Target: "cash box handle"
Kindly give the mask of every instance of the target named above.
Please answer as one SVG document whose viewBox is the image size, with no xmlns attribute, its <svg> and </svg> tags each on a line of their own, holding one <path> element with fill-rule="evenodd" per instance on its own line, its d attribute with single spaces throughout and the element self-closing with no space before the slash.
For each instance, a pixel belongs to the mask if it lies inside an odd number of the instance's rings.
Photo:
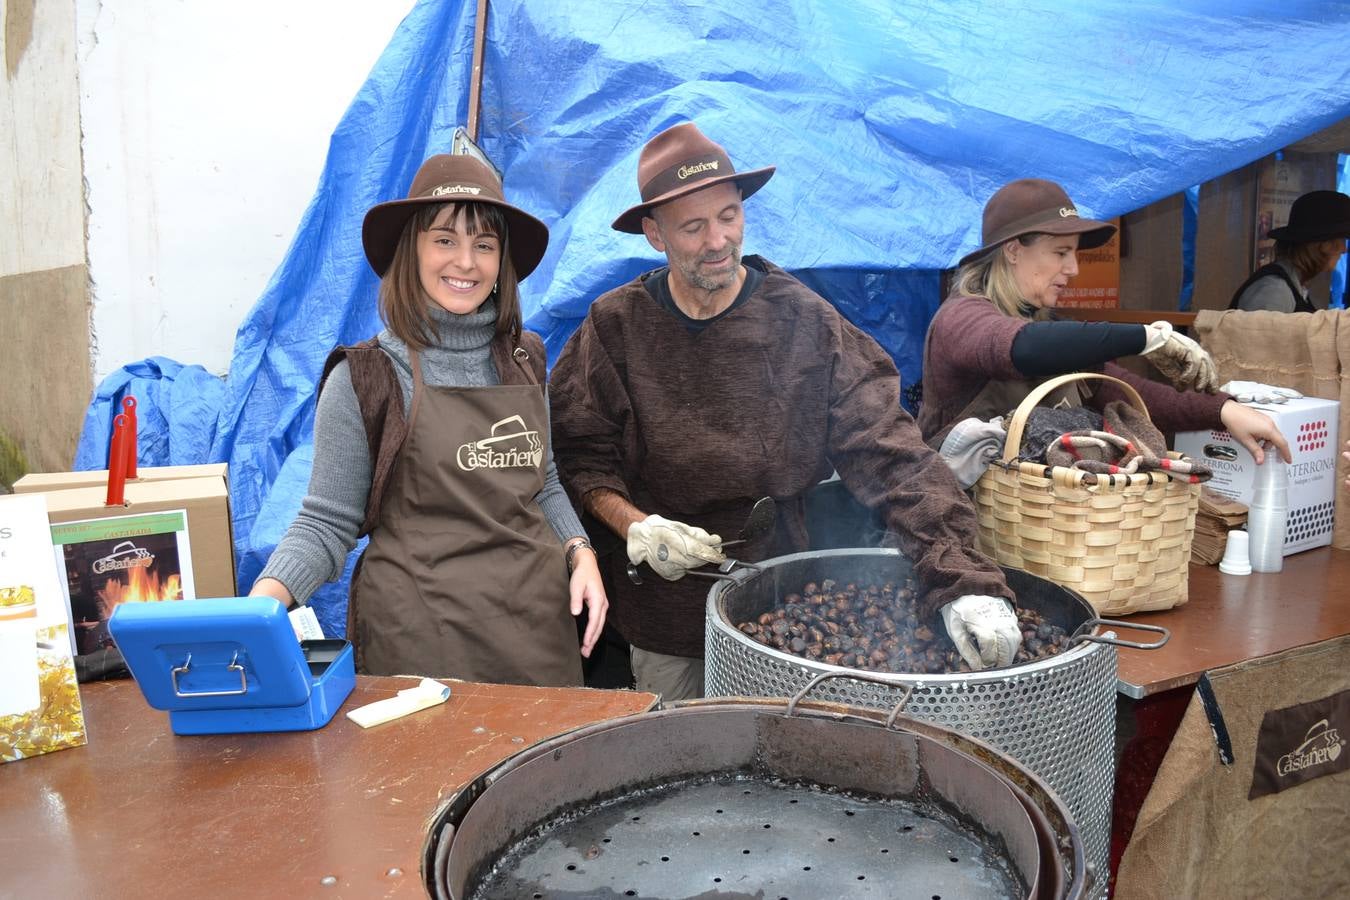
<svg viewBox="0 0 1350 900">
<path fill-rule="evenodd" d="M 230 662 L 226 667 L 227 671 L 239 673 L 241 687 L 237 690 L 183 692 L 179 687 L 178 680 L 179 674 L 186 674 L 191 669 L 191 652 L 188 653 L 183 664 L 172 669 L 171 676 L 174 692 L 177 697 L 204 697 L 241 695 L 247 693 L 247 684 L 244 666 L 238 664 L 238 650 L 236 650 Z"/>
</svg>

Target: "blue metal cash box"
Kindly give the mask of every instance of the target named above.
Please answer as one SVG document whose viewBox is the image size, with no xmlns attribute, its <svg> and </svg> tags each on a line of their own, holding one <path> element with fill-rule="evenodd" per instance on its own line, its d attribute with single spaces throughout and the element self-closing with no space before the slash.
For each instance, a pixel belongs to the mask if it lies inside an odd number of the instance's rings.
<svg viewBox="0 0 1350 900">
<path fill-rule="evenodd" d="M 351 644 L 342 640 L 298 640 L 282 604 L 265 596 L 120 604 L 109 620 L 109 630 L 149 705 L 168 712 L 172 731 L 180 735 L 309 730 L 320 728 L 329 721 L 356 684 Z"/>
</svg>

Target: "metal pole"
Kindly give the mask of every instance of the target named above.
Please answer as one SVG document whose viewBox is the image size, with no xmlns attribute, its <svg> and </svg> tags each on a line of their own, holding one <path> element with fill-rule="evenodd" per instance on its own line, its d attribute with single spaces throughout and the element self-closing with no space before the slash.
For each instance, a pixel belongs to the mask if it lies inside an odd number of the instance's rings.
<svg viewBox="0 0 1350 900">
<path fill-rule="evenodd" d="M 467 132 L 470 140 L 476 142 L 478 138 L 479 114 L 483 68 L 483 59 L 485 43 L 488 8 L 488 0 L 477 0 L 477 5 L 469 98 Z"/>
</svg>

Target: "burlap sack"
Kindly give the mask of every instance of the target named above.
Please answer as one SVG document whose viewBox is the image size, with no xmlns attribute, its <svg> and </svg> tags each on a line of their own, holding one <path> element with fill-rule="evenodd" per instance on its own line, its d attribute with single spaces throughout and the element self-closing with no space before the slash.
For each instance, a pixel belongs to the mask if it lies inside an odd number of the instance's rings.
<svg viewBox="0 0 1350 900">
<path fill-rule="evenodd" d="M 1214 358 L 1221 383 L 1232 379 L 1246 380 L 1294 388 L 1307 396 L 1339 401 L 1339 433 L 1342 445 L 1350 436 L 1350 311 L 1320 311 L 1313 313 L 1246 312 L 1205 310 L 1198 313 L 1195 322 L 1195 336 Z M 1349 468 L 1337 449 L 1337 491 L 1332 546 L 1350 550 L 1350 492 L 1343 487 Z"/>
<path fill-rule="evenodd" d="M 1267 713 L 1332 698 L 1350 689 L 1350 635 L 1211 671 L 1208 676 L 1232 746 L 1232 765 L 1224 765 L 1199 692 L 1193 697 L 1141 810 L 1119 868 L 1114 893 L 1116 900 L 1204 898 L 1350 897 L 1350 769 L 1323 775 L 1284 790 L 1249 799 L 1257 761 L 1258 736 Z M 1298 750 L 1295 740 L 1281 743 L 1264 758 Z M 1343 742 L 1350 724 L 1333 720 L 1329 726 Z"/>
</svg>

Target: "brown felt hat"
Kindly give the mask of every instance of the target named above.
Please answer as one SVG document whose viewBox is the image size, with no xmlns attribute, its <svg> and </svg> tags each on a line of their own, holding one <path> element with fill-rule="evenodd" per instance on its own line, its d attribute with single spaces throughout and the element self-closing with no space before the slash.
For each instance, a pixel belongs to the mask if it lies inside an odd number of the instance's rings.
<svg viewBox="0 0 1350 900">
<path fill-rule="evenodd" d="M 723 148 L 703 135 L 694 123 L 687 122 L 669 128 L 649 140 L 640 153 L 637 178 L 642 202 L 621 214 L 611 225 L 615 230 L 636 234 L 643 234 L 641 221 L 655 207 L 685 195 L 724 182 L 735 181 L 741 189 L 743 198 L 747 198 L 761 188 L 776 171 L 772 166 L 737 173 Z"/>
<path fill-rule="evenodd" d="M 540 220 L 505 201 L 501 185 L 496 176 L 484 163 L 471 156 L 443 154 L 428 158 L 416 173 L 406 199 L 385 202 L 372 207 L 365 215 L 362 231 L 363 246 L 369 265 L 382 278 L 391 263 L 401 234 L 409 219 L 422 207 L 429 204 L 471 202 L 489 204 L 500 208 L 505 216 L 509 233 L 505 238 L 517 278 L 522 280 L 534 270 L 546 251 L 549 237 L 547 226 Z"/>
<path fill-rule="evenodd" d="M 1321 190 L 1304 194 L 1295 199 L 1291 207 L 1287 225 L 1269 230 L 1269 237 L 1275 240 L 1296 243 L 1307 243 L 1338 238 L 1350 238 L 1350 196 L 1336 191 Z"/>
<path fill-rule="evenodd" d="M 978 259 L 1008 241 L 1029 233 L 1045 233 L 1057 235 L 1079 234 L 1079 249 L 1091 249 L 1105 244 L 1115 233 L 1116 227 L 1110 223 L 1081 218 L 1066 192 L 1057 184 L 1047 179 L 1018 179 L 999 189 L 986 204 L 983 212 L 982 247 L 960 258 L 959 265 Z"/>
</svg>

